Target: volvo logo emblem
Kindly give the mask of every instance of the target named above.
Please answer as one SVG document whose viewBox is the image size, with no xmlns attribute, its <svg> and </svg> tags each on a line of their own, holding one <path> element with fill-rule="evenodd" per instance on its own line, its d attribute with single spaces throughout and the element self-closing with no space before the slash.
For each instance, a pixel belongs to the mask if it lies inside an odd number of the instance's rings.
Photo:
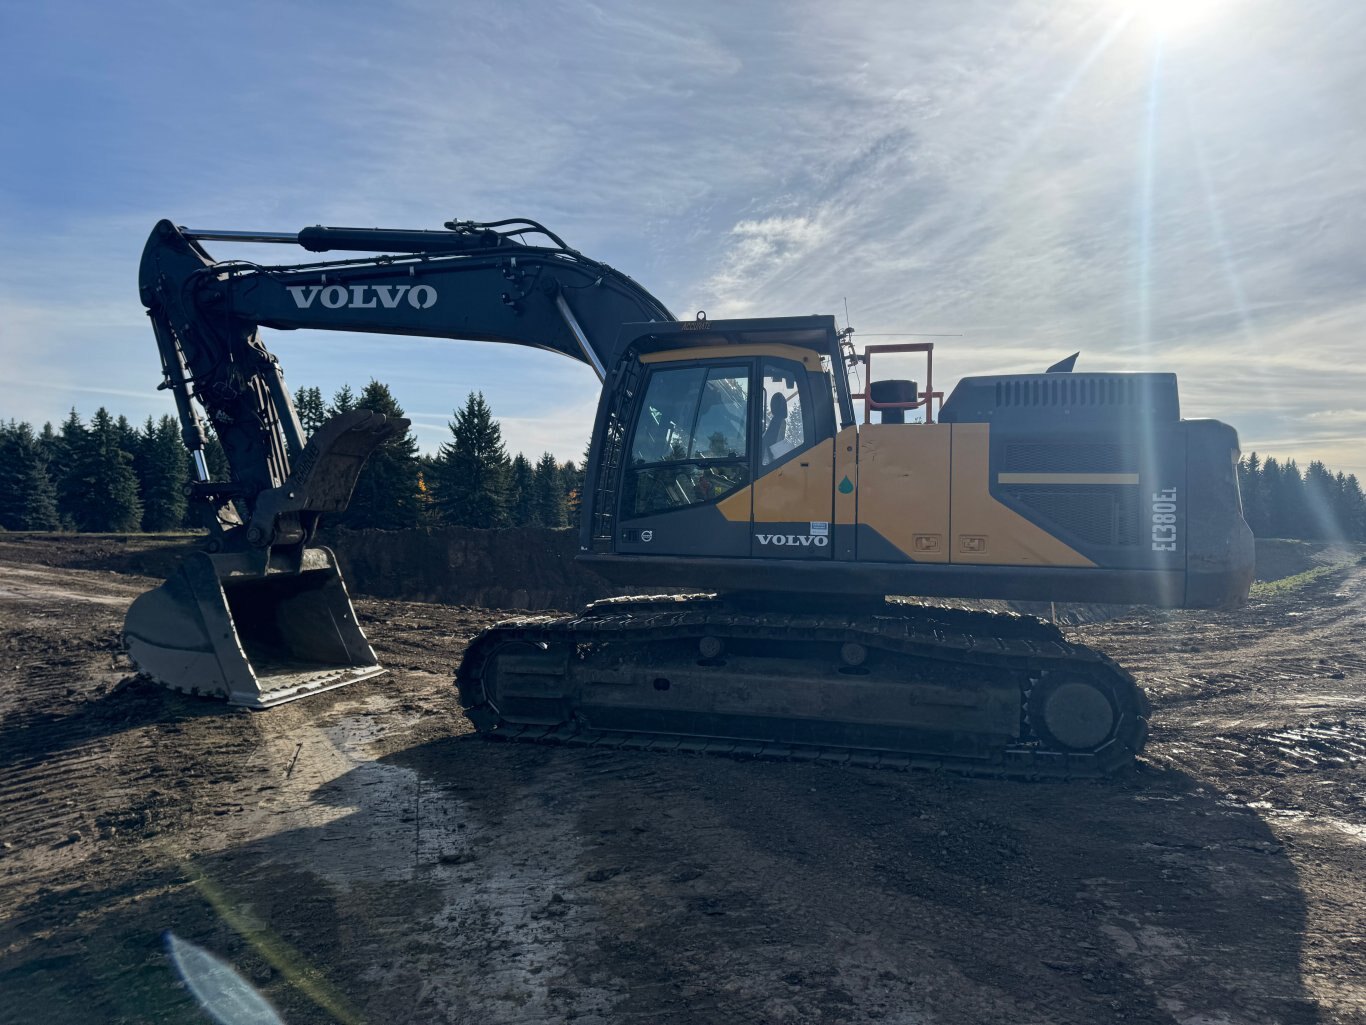
<svg viewBox="0 0 1366 1025">
<path fill-rule="evenodd" d="M 299 309 L 309 309 L 316 300 L 325 308 L 371 309 L 375 308 L 394 309 L 404 300 L 413 309 L 425 309 L 435 305 L 439 294 L 432 285 L 399 285 L 340 285 L 286 286 Z"/>
</svg>

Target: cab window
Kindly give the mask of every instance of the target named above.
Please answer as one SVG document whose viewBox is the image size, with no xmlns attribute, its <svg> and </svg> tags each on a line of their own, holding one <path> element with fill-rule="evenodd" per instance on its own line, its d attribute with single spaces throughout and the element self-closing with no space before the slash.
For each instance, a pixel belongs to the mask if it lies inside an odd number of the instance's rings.
<svg viewBox="0 0 1366 1025">
<path fill-rule="evenodd" d="M 748 441 L 750 425 L 750 371 L 747 365 L 658 369 L 651 374 L 630 446 L 632 459 L 623 496 L 623 515 L 636 516 L 711 502 L 748 483 Z"/>
<path fill-rule="evenodd" d="M 685 368 L 658 372 L 651 376 L 642 408 L 637 423 L 632 445 L 632 464 L 653 463 L 687 458 L 693 417 L 707 373 L 706 368 Z"/>
<path fill-rule="evenodd" d="M 813 442 L 813 429 L 807 397 L 807 376 L 800 365 L 788 360 L 764 359 L 761 366 L 763 427 L 760 439 L 760 466 L 775 465 L 792 453 L 807 449 Z"/>
</svg>

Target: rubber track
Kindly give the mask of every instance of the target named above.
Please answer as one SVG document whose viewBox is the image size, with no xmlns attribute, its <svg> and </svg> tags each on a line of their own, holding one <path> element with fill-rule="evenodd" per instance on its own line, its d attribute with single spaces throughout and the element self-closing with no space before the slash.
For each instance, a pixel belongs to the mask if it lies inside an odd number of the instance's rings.
<svg viewBox="0 0 1366 1025">
<path fill-rule="evenodd" d="M 811 761 L 902 769 L 940 769 L 971 775 L 1024 778 L 1100 778 L 1125 769 L 1142 749 L 1147 735 L 1148 702 L 1131 675 L 1102 652 L 1066 641 L 1056 627 L 1032 617 L 890 602 L 871 615 L 804 612 L 783 613 L 743 611 L 711 596 L 667 596 L 597 601 L 578 616 L 557 619 L 527 618 L 497 625 L 472 640 L 457 674 L 462 702 L 472 722 L 490 739 L 627 749 L 685 751 L 796 761 Z M 575 721 L 552 727 L 502 723 L 485 701 L 481 673 L 496 649 L 509 642 L 545 643 L 550 645 L 621 643 L 650 646 L 663 642 L 696 638 L 711 632 L 773 640 L 825 641 L 838 645 L 849 641 L 914 657 L 1025 674 L 1032 678 L 1047 670 L 1066 670 L 1071 676 L 1100 674 L 1122 704 L 1114 737 L 1096 752 L 1081 753 L 1047 750 L 1031 737 L 1005 749 L 999 761 L 844 747 L 804 747 L 723 737 L 593 730 Z"/>
</svg>

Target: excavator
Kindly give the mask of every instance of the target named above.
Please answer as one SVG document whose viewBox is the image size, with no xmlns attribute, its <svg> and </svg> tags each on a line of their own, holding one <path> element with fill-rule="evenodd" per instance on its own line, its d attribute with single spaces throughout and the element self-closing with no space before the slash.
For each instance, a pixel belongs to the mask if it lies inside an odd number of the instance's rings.
<svg viewBox="0 0 1366 1025">
<path fill-rule="evenodd" d="M 575 250 L 534 220 L 447 221 L 442 231 L 311 227 L 292 233 L 193 230 L 158 222 L 141 257 L 140 287 L 194 468 L 188 494 L 209 528 L 206 546 L 128 610 L 124 644 L 139 670 L 171 687 L 262 709 L 383 672 L 357 620 L 333 553 L 315 541 L 322 517 L 344 510 L 366 457 L 409 423 L 362 409 L 337 415 L 307 438 L 261 329 L 372 332 L 508 343 L 558 352 L 590 366 L 602 383 L 582 494 L 578 560 L 634 597 L 604 599 L 569 617 L 527 616 L 492 627 L 471 642 L 455 675 L 460 703 L 476 729 L 497 738 L 945 769 L 1012 776 L 1105 777 L 1131 764 L 1146 740 L 1148 703 L 1131 675 L 1102 653 L 1071 642 L 1049 621 L 936 602 L 935 598 L 1141 604 L 1167 608 L 1220 608 L 1245 601 L 1253 574 L 1253 545 L 1238 498 L 1236 431 L 1212 419 L 1182 419 L 1172 373 L 1077 373 L 1069 360 L 1042 373 L 963 377 L 947 396 L 933 387 L 933 345 L 858 346 L 830 315 L 682 321 L 630 277 Z M 211 241 L 291 246 L 331 257 L 281 265 L 213 260 L 202 244 Z M 873 361 L 909 351 L 925 361 L 924 381 L 874 378 Z M 223 445 L 230 479 L 212 480 L 204 452 L 211 432 Z"/>
</svg>

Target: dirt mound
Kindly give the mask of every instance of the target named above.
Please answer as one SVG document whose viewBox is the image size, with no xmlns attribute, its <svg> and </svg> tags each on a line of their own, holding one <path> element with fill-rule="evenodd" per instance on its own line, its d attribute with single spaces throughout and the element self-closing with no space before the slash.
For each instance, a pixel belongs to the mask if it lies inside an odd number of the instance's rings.
<svg viewBox="0 0 1366 1025">
<path fill-rule="evenodd" d="M 1366 546 L 1350 543 L 1316 542 L 1287 539 L 1257 539 L 1256 544 L 1256 581 L 1263 582 L 1279 580 L 1324 566 L 1346 565 L 1366 559 Z"/>
<path fill-rule="evenodd" d="M 1306 541 L 1279 539 L 1257 539 L 1256 544 L 1256 581 L 1272 581 L 1299 574 L 1316 566 L 1315 553 L 1323 547 Z"/>
<path fill-rule="evenodd" d="M 331 531 L 322 539 L 336 551 L 344 575 L 354 593 L 386 598 L 526 610 L 574 609 L 596 599 L 619 593 L 606 580 L 574 562 L 578 549 L 578 531 L 523 528 L 488 530 L 449 527 L 440 529 L 391 531 Z"/>
<path fill-rule="evenodd" d="M 193 533 L 157 534 L 11 533 L 0 536 L 0 562 L 10 563 L 19 562 L 54 567 L 114 572 L 129 575 L 164 578 L 174 570 L 183 555 L 201 547 L 204 535 Z"/>
</svg>

